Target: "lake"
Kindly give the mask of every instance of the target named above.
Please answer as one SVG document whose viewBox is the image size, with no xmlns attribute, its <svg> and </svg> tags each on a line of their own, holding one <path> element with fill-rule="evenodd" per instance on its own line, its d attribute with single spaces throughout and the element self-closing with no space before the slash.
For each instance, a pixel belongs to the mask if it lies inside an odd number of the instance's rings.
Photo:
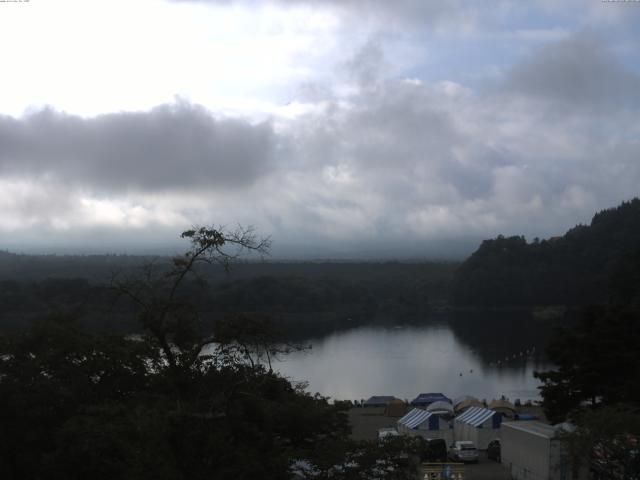
<svg viewBox="0 0 640 480">
<path fill-rule="evenodd" d="M 343 331 L 335 331 L 324 336 L 309 339 L 305 342 L 311 346 L 311 350 L 289 354 L 274 366 L 280 373 L 294 381 L 308 381 L 310 391 L 337 399 L 361 400 L 374 395 L 391 395 L 410 400 L 422 392 L 441 392 L 452 398 L 466 394 L 489 400 L 503 395 L 513 400 L 539 399 L 538 382 L 533 376 L 533 371 L 548 369 L 549 365 L 542 354 L 552 327 L 547 323 L 533 320 L 528 316 L 510 314 L 497 316 L 466 314 L 430 320 L 421 325 L 363 326 Z"/>
</svg>

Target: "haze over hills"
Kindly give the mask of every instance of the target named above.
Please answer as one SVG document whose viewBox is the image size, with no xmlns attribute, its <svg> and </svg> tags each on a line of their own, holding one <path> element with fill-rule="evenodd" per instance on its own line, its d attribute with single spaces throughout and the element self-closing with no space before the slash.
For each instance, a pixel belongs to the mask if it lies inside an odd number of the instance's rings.
<svg viewBox="0 0 640 480">
<path fill-rule="evenodd" d="M 577 305 L 606 301 L 609 277 L 625 255 L 633 252 L 640 244 L 640 200 L 634 199 L 617 207 L 597 213 L 589 226 L 579 225 L 571 229 L 563 236 L 529 243 L 521 236 L 503 237 L 487 240 L 464 262 L 334 261 L 313 262 L 239 261 L 228 274 L 216 265 L 201 269 L 201 274 L 210 282 L 204 290 L 191 285 L 190 297 L 208 315 L 218 317 L 226 312 L 243 311 L 270 315 L 288 324 L 306 328 L 318 322 L 339 324 L 349 318 L 361 322 L 425 318 L 429 314 L 452 306 L 503 307 L 507 306 L 526 307 L 542 305 Z M 26 320 L 59 310 L 73 311 L 100 325 L 127 328 L 130 305 L 122 304 L 115 307 L 113 293 L 109 289 L 109 281 L 117 273 L 139 274 L 141 265 L 154 261 L 158 267 L 169 266 L 169 257 L 136 256 L 132 255 L 36 256 L 0 252 L 0 304 L 3 324 L 20 325 Z"/>
<path fill-rule="evenodd" d="M 427 260 L 446 261 L 458 261 L 464 259 L 474 251 L 483 238 L 476 235 L 425 240 L 411 239 L 388 241 L 370 237 L 364 237 L 356 241 L 324 242 L 314 242 L 307 239 L 292 240 L 275 236 L 272 248 L 266 260 L 276 262 L 324 262 L 329 261 L 354 262 L 401 261 L 418 262 Z M 93 256 L 144 256 L 171 256 L 183 251 L 185 245 L 179 238 L 180 229 L 166 233 L 165 238 L 173 239 L 156 244 L 147 242 L 146 238 L 110 241 L 108 235 L 100 241 L 96 241 L 92 238 L 79 238 L 73 241 L 53 239 L 45 245 L 34 240 L 16 241 L 6 237 L 1 246 L 8 253 L 36 256 L 84 257 Z M 253 258 L 255 262 L 261 258 Z"/>
</svg>

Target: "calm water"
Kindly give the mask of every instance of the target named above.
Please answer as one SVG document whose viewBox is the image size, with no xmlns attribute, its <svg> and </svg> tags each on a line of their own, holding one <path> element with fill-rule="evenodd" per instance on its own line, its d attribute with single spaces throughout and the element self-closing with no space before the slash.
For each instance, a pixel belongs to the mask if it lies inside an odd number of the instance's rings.
<svg viewBox="0 0 640 480">
<path fill-rule="evenodd" d="M 294 353 L 282 359 L 275 368 L 294 381 L 309 381 L 309 390 L 337 399 L 365 399 L 372 395 L 393 395 L 405 399 L 411 399 L 421 392 L 442 392 L 451 397 L 467 394 L 490 400 L 504 395 L 512 400 L 538 399 L 537 381 L 533 376 L 534 370 L 543 370 L 548 367 L 540 353 L 543 349 L 550 328 L 527 322 L 514 323 L 512 319 L 485 321 L 464 319 L 456 322 L 440 322 L 422 326 L 364 327 L 335 333 L 306 342 L 311 345 L 311 351 Z"/>
</svg>

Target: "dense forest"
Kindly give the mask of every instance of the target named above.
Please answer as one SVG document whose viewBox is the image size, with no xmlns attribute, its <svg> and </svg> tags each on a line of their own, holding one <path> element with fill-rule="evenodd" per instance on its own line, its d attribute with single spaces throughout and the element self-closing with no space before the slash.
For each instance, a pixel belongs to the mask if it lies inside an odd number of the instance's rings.
<svg viewBox="0 0 640 480">
<path fill-rule="evenodd" d="M 609 279 L 625 255 L 631 253 L 640 246 L 640 200 L 636 198 L 617 207 L 596 213 L 589 225 L 579 225 L 568 231 L 565 235 L 544 240 L 535 239 L 529 243 L 521 236 L 507 237 L 499 236 L 495 239 L 484 241 L 476 251 L 458 268 L 453 286 L 453 294 L 456 305 L 495 306 L 581 305 L 605 302 L 609 295 Z"/>
<path fill-rule="evenodd" d="M 412 263 L 392 262 L 343 263 L 335 262 L 236 262 L 228 272 L 210 265 L 199 266 L 197 278 L 184 283 L 185 294 L 207 317 L 216 320 L 236 311 L 264 314 L 293 331 L 297 328 L 309 329 L 320 324 L 346 325 L 389 318 L 408 319 L 422 315 L 449 302 L 450 286 L 457 264 L 433 262 Z M 101 330 L 120 331 L 136 329 L 132 316 L 133 306 L 130 301 L 118 297 L 111 284 L 116 276 L 137 276 L 151 265 L 160 270 L 170 264 L 170 258 L 105 255 L 79 256 L 40 256 L 20 255 L 4 252 L 0 256 L 0 328 L 16 328 L 52 312 L 72 313 L 82 318 L 83 322 Z M 201 289 L 203 279 L 207 286 Z"/>
<path fill-rule="evenodd" d="M 442 262 L 301 262 L 240 261 L 229 271 L 206 265 L 199 267 L 199 278 L 184 283 L 191 301 L 212 320 L 220 319 L 233 312 L 259 313 L 267 315 L 290 331 L 302 329 L 310 331 L 323 325 L 333 328 L 370 322 L 407 321 L 422 318 L 451 304 L 462 307 L 527 307 L 545 305 L 563 305 L 576 306 L 605 302 L 609 294 L 609 279 L 617 268 L 624 268 L 623 257 L 640 246 L 640 200 L 634 199 L 617 207 L 597 213 L 589 226 L 579 224 L 561 237 L 528 242 L 521 236 L 487 239 L 464 263 Z M 112 279 L 118 275 L 136 276 L 151 265 L 161 269 L 170 264 L 170 258 L 120 255 L 59 256 L 55 255 L 29 255 L 0 252 L 0 329 L 14 329 L 52 312 L 71 313 L 81 318 L 84 323 L 103 330 L 124 331 L 136 328 L 132 318 L 133 304 L 118 298 L 112 287 Z M 206 288 L 199 288 L 202 280 L 206 281 Z"/>
</svg>

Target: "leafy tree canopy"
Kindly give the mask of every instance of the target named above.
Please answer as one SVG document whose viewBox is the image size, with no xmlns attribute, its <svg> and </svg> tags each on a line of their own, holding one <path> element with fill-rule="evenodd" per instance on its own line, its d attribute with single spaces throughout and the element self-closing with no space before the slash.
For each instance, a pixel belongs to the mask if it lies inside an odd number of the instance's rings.
<svg viewBox="0 0 640 480">
<path fill-rule="evenodd" d="M 569 420 L 576 425 L 576 429 L 563 434 L 569 454 L 576 465 L 589 464 L 597 479 L 618 479 L 637 478 L 640 471 L 640 456 L 638 448 L 640 437 L 640 384 L 638 370 L 640 363 L 640 284 L 640 252 L 636 251 L 622 257 L 611 278 L 610 298 L 607 305 L 590 307 L 585 310 L 575 327 L 560 329 L 546 352 L 557 368 L 535 374 L 542 382 L 541 390 L 544 408 L 549 419 L 554 422 Z"/>
<path fill-rule="evenodd" d="M 58 315 L 35 323 L 29 331 L 0 337 L 0 477 L 4 479 L 211 479 L 290 479 L 297 465 L 308 466 L 297 473 L 300 478 L 407 478 L 406 468 L 400 466 L 401 453 L 415 448 L 403 441 L 386 445 L 381 449 L 376 444 L 351 442 L 344 403 L 330 404 L 326 397 L 311 394 L 270 370 L 269 359 L 291 347 L 281 343 L 263 319 L 232 317 L 217 326 L 212 336 L 206 333 L 199 312 L 189 304 L 189 293 L 182 288 L 187 278 L 198 279 L 197 264 L 216 262 L 228 269 L 231 260 L 244 251 L 266 252 L 269 241 L 257 239 L 249 229 L 227 232 L 223 229 L 196 228 L 182 234 L 192 245 L 187 254 L 175 258 L 171 269 L 146 268 L 141 276 L 114 279 L 113 289 L 135 302 L 144 335 L 131 336 L 88 333 L 72 315 Z"/>
</svg>

